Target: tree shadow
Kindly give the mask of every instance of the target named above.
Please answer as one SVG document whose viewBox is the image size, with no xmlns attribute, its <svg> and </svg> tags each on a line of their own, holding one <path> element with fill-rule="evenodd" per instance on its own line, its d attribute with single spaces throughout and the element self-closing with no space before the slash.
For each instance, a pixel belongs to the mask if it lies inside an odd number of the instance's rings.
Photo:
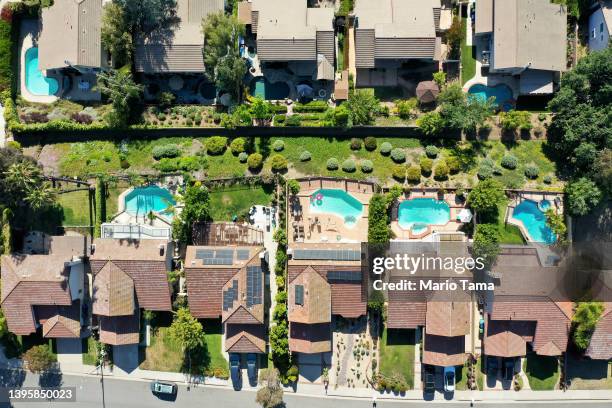
<svg viewBox="0 0 612 408">
<path fill-rule="evenodd" d="M 183 360 L 181 368 L 181 372 L 192 375 L 203 375 L 205 370 L 210 366 L 211 358 L 206 342 L 203 346 L 197 347 L 194 349 L 185 352 L 185 356 Z"/>
<path fill-rule="evenodd" d="M 41 374 L 39 378 L 39 384 L 41 388 L 58 388 L 62 386 L 63 382 L 63 376 L 60 370 L 50 370 Z"/>
</svg>

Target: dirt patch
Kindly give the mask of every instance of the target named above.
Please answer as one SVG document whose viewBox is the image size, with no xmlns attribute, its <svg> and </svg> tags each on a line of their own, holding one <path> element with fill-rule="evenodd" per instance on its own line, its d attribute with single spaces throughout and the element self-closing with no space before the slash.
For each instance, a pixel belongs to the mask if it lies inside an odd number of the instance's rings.
<svg viewBox="0 0 612 408">
<path fill-rule="evenodd" d="M 59 161 L 61 156 L 61 152 L 56 149 L 54 145 L 44 145 L 40 151 L 37 158 L 38 162 L 43 166 L 43 171 L 45 175 L 56 176 L 60 176 L 59 165 Z"/>
<path fill-rule="evenodd" d="M 195 155 L 199 152 L 204 148 L 204 146 L 199 140 L 195 139 L 193 139 L 192 142 L 192 144 L 189 149 L 189 155 Z"/>
</svg>

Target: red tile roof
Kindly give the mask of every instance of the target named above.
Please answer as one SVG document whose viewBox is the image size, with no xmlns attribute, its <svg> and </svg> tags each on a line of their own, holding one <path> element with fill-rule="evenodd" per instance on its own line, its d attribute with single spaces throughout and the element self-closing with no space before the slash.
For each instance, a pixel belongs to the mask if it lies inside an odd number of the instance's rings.
<svg viewBox="0 0 612 408">
<path fill-rule="evenodd" d="M 265 328 L 263 324 L 226 324 L 225 329 L 226 333 L 225 348 L 226 352 L 249 353 L 265 353 L 266 344 L 265 337 Z"/>
<path fill-rule="evenodd" d="M 38 317 L 41 324 L 42 322 L 42 332 L 44 337 L 51 338 L 79 338 L 81 335 L 80 310 L 80 301 L 76 300 L 71 306 L 35 306 L 35 313 Z M 41 311 L 42 307 L 48 311 Z"/>
<path fill-rule="evenodd" d="M 612 359 L 612 308 L 608 307 L 598 322 L 594 332 L 591 337 L 590 344 L 585 354 L 591 359 L 606 360 Z"/>
<path fill-rule="evenodd" d="M 448 337 L 426 334 L 424 339 L 423 362 L 425 364 L 440 366 L 451 366 L 462 365 L 466 362 L 467 355 L 465 352 L 465 336 Z"/>
<path fill-rule="evenodd" d="M 108 317 L 101 316 L 99 319 L 100 335 L 100 342 L 111 345 L 116 345 L 139 344 L 139 314 L 137 313 L 128 316 Z"/>
<path fill-rule="evenodd" d="M 484 350 L 485 354 L 493 356 L 506 357 L 518 357 L 526 355 L 526 343 L 532 341 L 535 332 L 536 322 L 518 321 L 492 321 L 488 315 L 485 322 Z"/>
<path fill-rule="evenodd" d="M 290 322 L 289 348 L 292 352 L 309 353 L 315 353 L 330 352 L 332 347 L 331 343 L 332 337 L 330 323 L 314 324 L 303 324 L 294 322 Z"/>
</svg>

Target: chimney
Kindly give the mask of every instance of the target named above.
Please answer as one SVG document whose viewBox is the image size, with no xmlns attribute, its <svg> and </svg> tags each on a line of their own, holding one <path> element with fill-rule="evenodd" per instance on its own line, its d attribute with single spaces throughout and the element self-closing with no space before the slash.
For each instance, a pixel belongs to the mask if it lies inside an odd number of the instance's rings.
<svg viewBox="0 0 612 408">
<path fill-rule="evenodd" d="M 163 244 L 159 244 L 159 250 L 160 256 L 164 256 L 165 249 L 165 245 Z"/>
<path fill-rule="evenodd" d="M 96 247 L 96 245 L 95 244 L 91 244 L 90 251 L 91 255 L 94 255 Z"/>
</svg>

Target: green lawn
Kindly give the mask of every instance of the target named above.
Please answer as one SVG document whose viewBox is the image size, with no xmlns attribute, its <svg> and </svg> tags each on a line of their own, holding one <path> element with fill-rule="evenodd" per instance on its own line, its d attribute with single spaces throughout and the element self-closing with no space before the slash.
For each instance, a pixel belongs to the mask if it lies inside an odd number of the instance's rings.
<svg viewBox="0 0 612 408">
<path fill-rule="evenodd" d="M 504 222 L 505 212 L 509 201 L 505 201 L 499 205 L 498 210 L 498 223 L 500 234 L 500 242 L 503 244 L 516 244 L 521 245 L 525 243 L 525 241 L 519 228 L 515 225 Z"/>
<path fill-rule="evenodd" d="M 456 379 L 456 389 L 459 390 L 468 390 L 468 367 L 466 362 L 464 365 L 455 367 Z"/>
<path fill-rule="evenodd" d="M 469 79 L 473 78 L 476 73 L 476 62 L 474 54 L 475 52 L 475 47 L 466 45 L 467 27 L 467 20 L 464 16 L 462 19 L 462 24 L 464 35 L 461 42 L 461 54 L 462 76 L 462 83 L 465 84 Z"/>
<path fill-rule="evenodd" d="M 141 363 L 139 367 L 146 370 L 164 371 L 173 372 L 184 372 L 187 362 L 184 360 L 181 346 L 170 337 L 167 326 L 161 326 L 153 329 L 149 348 L 141 348 Z M 227 362 L 224 358 L 221 350 L 222 344 L 222 340 L 221 327 L 219 321 L 204 321 L 203 325 L 205 331 L 206 349 L 206 353 L 202 354 L 195 352 L 192 358 L 192 369 L 194 373 L 201 374 L 207 369 L 213 369 L 218 367 L 227 369 Z"/>
<path fill-rule="evenodd" d="M 240 218 L 244 218 L 248 213 L 249 208 L 254 205 L 266 205 L 270 203 L 273 191 L 269 187 L 256 186 L 252 187 L 243 185 L 236 185 L 228 187 L 220 188 L 212 190 L 210 194 L 211 202 L 211 215 L 214 221 L 231 221 L 235 214 Z"/>
<path fill-rule="evenodd" d="M 390 377 L 395 374 L 399 374 L 403 376 L 411 390 L 414 386 L 414 359 L 415 353 L 414 334 L 414 330 L 408 329 L 389 329 L 385 328 L 379 344 L 380 352 L 380 361 L 379 372 L 385 376 Z"/>
<path fill-rule="evenodd" d="M 90 217 L 89 192 L 85 190 L 83 191 L 77 191 L 61 194 L 58 195 L 58 202 L 62 208 L 63 212 L 63 226 L 88 226 L 92 225 L 92 221 Z"/>
<path fill-rule="evenodd" d="M 86 339 L 82 340 L 83 346 L 82 363 L 88 365 L 97 365 L 98 361 L 98 357 L 97 352 L 95 340 L 91 336 Z"/>
<path fill-rule="evenodd" d="M 554 390 L 559 378 L 559 363 L 557 357 L 539 356 L 533 352 L 529 352 L 523 364 L 523 369 L 527 376 L 532 390 Z"/>
</svg>

